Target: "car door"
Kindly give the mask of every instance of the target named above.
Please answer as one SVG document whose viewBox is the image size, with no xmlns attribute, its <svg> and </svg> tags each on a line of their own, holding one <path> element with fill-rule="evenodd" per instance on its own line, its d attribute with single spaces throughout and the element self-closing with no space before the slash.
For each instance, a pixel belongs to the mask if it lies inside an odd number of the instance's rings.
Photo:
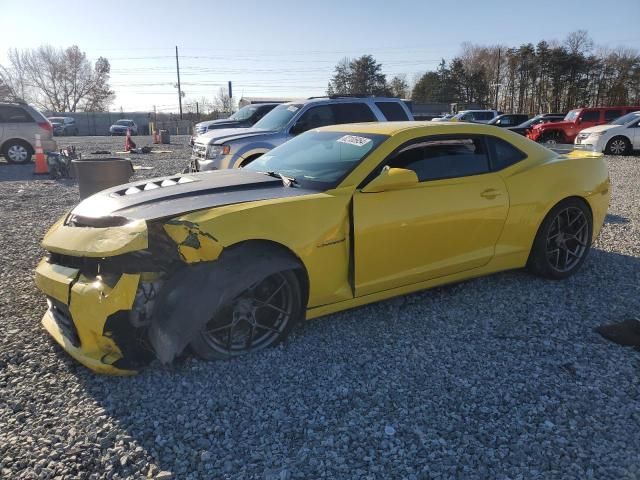
<svg viewBox="0 0 640 480">
<path fill-rule="evenodd" d="M 290 138 L 292 137 L 312 129 L 334 124 L 336 123 L 333 109 L 328 105 L 320 105 L 316 106 L 312 106 L 302 113 L 291 127 L 289 131 Z"/>
<path fill-rule="evenodd" d="M 6 119 L 5 121 L 4 111 L 5 107 L 1 106 L 0 107 L 0 146 L 2 145 L 7 138 L 9 138 L 4 135 L 4 126 Z"/>
<path fill-rule="evenodd" d="M 471 136 L 448 136 L 444 137 L 429 137 L 411 142 L 401 147 L 386 160 L 385 166 L 414 170 L 420 183 L 405 188 L 369 194 L 357 189 L 353 200 L 355 292 L 359 296 L 473 269 L 487 264 L 492 258 L 507 215 L 509 201 L 505 184 L 499 175 L 490 171 L 486 138 Z"/>
<path fill-rule="evenodd" d="M 636 122 L 629 128 L 630 132 L 630 137 L 633 145 L 633 149 L 636 150 L 640 150 L 640 121 Z"/>
</svg>

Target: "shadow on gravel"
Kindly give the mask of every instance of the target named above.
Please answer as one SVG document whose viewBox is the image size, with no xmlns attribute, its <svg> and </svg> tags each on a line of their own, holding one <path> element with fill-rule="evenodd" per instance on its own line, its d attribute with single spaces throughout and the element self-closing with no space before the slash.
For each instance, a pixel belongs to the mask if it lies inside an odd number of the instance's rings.
<svg viewBox="0 0 640 480">
<path fill-rule="evenodd" d="M 24 181 L 51 181 L 49 174 L 39 175 L 34 175 L 34 164 L 32 163 L 21 165 L 5 163 L 6 162 L 0 162 L 0 182 L 9 181 L 17 182 Z"/>
<path fill-rule="evenodd" d="M 386 456 L 389 451 L 412 473 L 447 474 L 449 466 L 460 464 L 460 448 L 483 461 L 486 467 L 516 477 L 521 464 L 540 465 L 545 472 L 588 469 L 591 455 L 573 456 L 579 467 L 555 454 L 571 438 L 577 452 L 586 452 L 596 444 L 600 453 L 626 465 L 630 462 L 610 438 L 622 438 L 629 429 L 628 416 L 635 406 L 628 393 L 605 394 L 632 375 L 628 350 L 607 342 L 593 331 L 595 326 L 629 317 L 640 309 L 640 258 L 593 249 L 579 274 L 564 281 L 541 280 L 522 271 L 507 272 L 417 293 L 344 312 L 307 323 L 282 346 L 226 361 L 203 362 L 189 356 L 181 363 L 168 369 L 154 364 L 133 378 L 100 377 L 77 365 L 71 369 L 102 409 L 95 416 L 106 414 L 153 459 L 159 469 L 173 472 L 179 479 L 196 470 L 200 478 L 351 478 L 359 468 L 370 472 L 373 464 L 379 466 L 382 478 L 392 476 L 394 465 Z M 95 441 L 110 449 L 116 441 L 116 433 L 103 430 Z M 535 432 L 535 450 L 522 430 Z M 495 451 L 504 449 L 504 455 L 493 457 Z M 585 432 L 585 437 L 575 437 L 575 431 Z M 589 427 L 593 425 L 607 425 L 607 429 Z"/>
<path fill-rule="evenodd" d="M 613 214 L 607 214 L 605 218 L 605 223 L 608 224 L 627 224 L 631 222 L 628 218 Z"/>
</svg>

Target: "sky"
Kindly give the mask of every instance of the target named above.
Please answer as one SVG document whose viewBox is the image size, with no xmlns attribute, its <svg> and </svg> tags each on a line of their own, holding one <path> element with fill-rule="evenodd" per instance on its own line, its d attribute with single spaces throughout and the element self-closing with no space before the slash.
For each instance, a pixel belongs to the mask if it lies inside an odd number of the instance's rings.
<svg viewBox="0 0 640 480">
<path fill-rule="evenodd" d="M 205 97 L 212 101 L 221 86 L 232 80 L 234 98 L 257 96 L 298 98 L 324 94 L 336 64 L 343 58 L 371 54 L 381 64 L 388 79 L 397 74 L 405 74 L 409 82 L 425 71 L 435 69 L 441 58 L 450 59 L 460 52 L 461 43 L 468 41 L 476 44 L 516 46 L 541 40 L 563 40 L 569 32 L 586 29 L 597 45 L 612 48 L 622 46 L 640 49 L 640 0 L 618 0 L 614 2 L 583 0 L 530 0 L 526 3 L 491 0 L 458 1 L 396 0 L 339 1 L 323 0 L 319 2 L 274 0 L 204 1 L 155 0 L 150 2 L 75 0 L 60 1 L 0 0 L 0 64 L 6 64 L 8 48 L 34 48 L 46 43 L 59 48 L 77 44 L 92 61 L 104 55 L 111 63 L 111 85 L 116 94 L 111 110 L 143 111 L 178 111 L 175 47 L 179 48 L 181 82 L 187 104 Z"/>
</svg>

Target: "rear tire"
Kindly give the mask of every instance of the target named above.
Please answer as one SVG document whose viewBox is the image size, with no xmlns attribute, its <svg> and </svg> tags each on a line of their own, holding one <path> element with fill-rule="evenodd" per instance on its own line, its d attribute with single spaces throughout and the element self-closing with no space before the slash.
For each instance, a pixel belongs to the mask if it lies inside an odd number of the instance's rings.
<svg viewBox="0 0 640 480">
<path fill-rule="evenodd" d="M 604 153 L 611 155 L 626 155 L 630 153 L 631 148 L 631 144 L 627 138 L 622 136 L 617 136 L 609 140 L 605 148 Z"/>
<path fill-rule="evenodd" d="M 15 164 L 25 164 L 30 162 L 33 154 L 33 149 L 28 143 L 21 140 L 11 140 L 5 144 L 2 152 L 8 163 Z"/>
<path fill-rule="evenodd" d="M 576 198 L 570 198 L 562 201 L 550 210 L 540 226 L 532 247 L 527 265 L 528 269 L 534 274 L 548 279 L 562 279 L 573 275 L 582 265 L 590 249 L 592 239 L 593 223 L 591 211 L 583 200 Z"/>
<path fill-rule="evenodd" d="M 302 288 L 298 277 L 294 270 L 286 270 L 269 276 L 256 284 L 248 288 L 231 303 L 220 310 L 190 344 L 197 355 L 206 360 L 224 359 L 241 355 L 275 345 L 284 340 L 296 323 L 302 319 L 304 315 Z"/>
</svg>

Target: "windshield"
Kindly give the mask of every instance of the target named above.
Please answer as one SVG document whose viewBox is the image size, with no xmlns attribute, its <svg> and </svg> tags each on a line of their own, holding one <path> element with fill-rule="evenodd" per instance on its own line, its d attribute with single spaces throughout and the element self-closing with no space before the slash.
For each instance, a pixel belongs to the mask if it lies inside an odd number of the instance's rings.
<svg viewBox="0 0 640 480">
<path fill-rule="evenodd" d="M 242 121 L 251 118 L 258 109 L 256 106 L 245 106 L 229 117 L 230 120 Z"/>
<path fill-rule="evenodd" d="M 640 112 L 633 112 L 622 116 L 610 122 L 608 122 L 612 125 L 625 125 L 630 122 L 640 119 Z"/>
<path fill-rule="evenodd" d="M 388 137 L 383 135 L 337 132 L 309 131 L 272 150 L 249 164 L 246 169 L 263 172 L 276 172 L 295 179 L 297 183 L 306 188 L 325 189 L 334 187 L 364 159 L 367 154 L 372 151 Z"/>
<path fill-rule="evenodd" d="M 572 110 L 568 112 L 564 119 L 566 121 L 572 121 L 576 120 L 580 112 L 580 110 Z"/>
<path fill-rule="evenodd" d="M 116 125 L 127 126 L 129 126 L 131 122 L 127 120 L 118 120 L 116 123 Z"/>
<path fill-rule="evenodd" d="M 254 128 L 276 131 L 274 130 L 280 130 L 286 126 L 302 105 L 300 104 L 284 104 L 276 107 L 267 114 L 252 127 Z"/>
</svg>

